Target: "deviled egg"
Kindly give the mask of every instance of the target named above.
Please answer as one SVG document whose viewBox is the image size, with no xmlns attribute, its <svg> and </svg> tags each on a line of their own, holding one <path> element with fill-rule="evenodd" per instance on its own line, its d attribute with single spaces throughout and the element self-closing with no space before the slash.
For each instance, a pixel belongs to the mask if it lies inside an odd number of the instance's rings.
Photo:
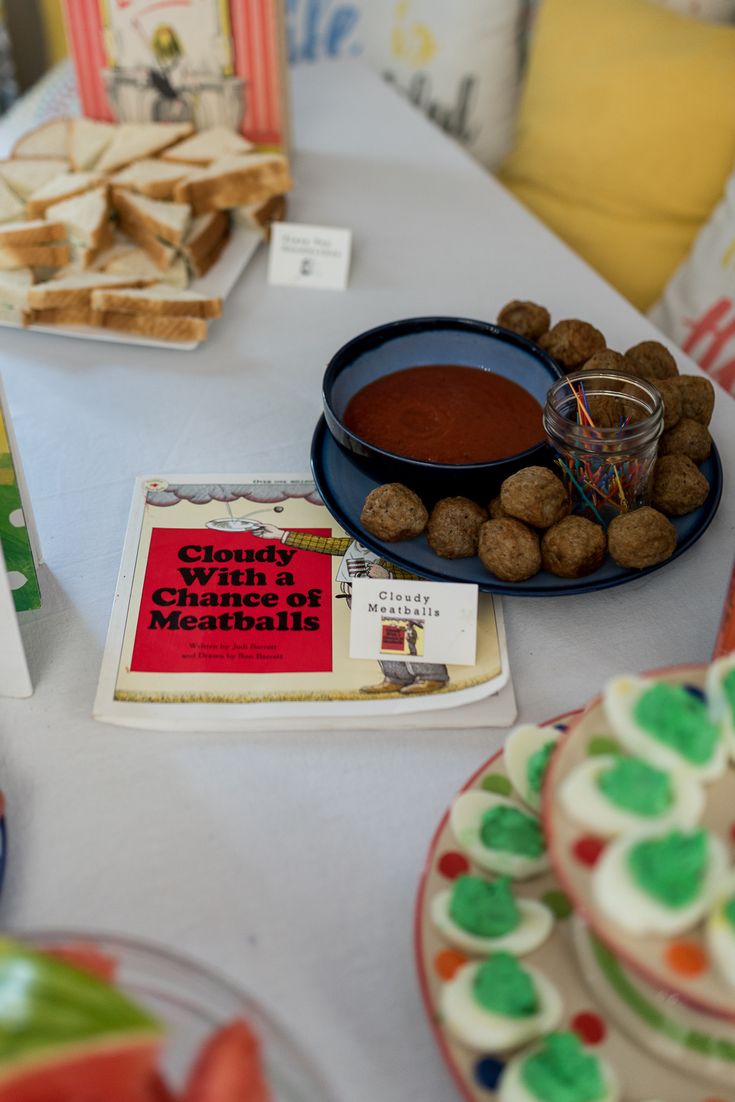
<svg viewBox="0 0 735 1102">
<path fill-rule="evenodd" d="M 468 963 L 459 968 L 452 979 L 443 986 L 440 998 L 440 1008 L 442 1019 L 448 1030 L 458 1041 L 474 1051 L 490 1053 L 502 1053 L 516 1048 L 556 1028 L 563 1014 L 563 1003 L 556 987 L 536 969 L 522 966 L 511 954 L 500 952 L 479 963 Z"/>
<path fill-rule="evenodd" d="M 452 888 L 437 894 L 431 903 L 431 917 L 437 931 L 453 946 L 474 955 L 484 956 L 501 950 L 520 955 L 530 953 L 546 940 L 553 928 L 553 916 L 547 907 L 535 900 L 514 897 L 510 878 L 504 877 L 491 882 L 472 875 L 460 875 L 454 882 Z"/>
<path fill-rule="evenodd" d="M 478 790 L 472 790 L 461 794 L 455 799 L 450 812 L 450 826 L 459 844 L 480 868 L 517 879 L 525 879 L 542 873 L 550 866 L 540 821 L 505 797 Z"/>
<path fill-rule="evenodd" d="M 552 728 L 544 728 L 533 725 L 522 725 L 510 733 L 504 747 L 504 762 L 510 779 L 520 798 L 535 811 L 539 811 L 541 806 L 541 793 L 545 774 L 551 757 L 559 738 L 559 732 Z"/>
<path fill-rule="evenodd" d="M 700 820 L 705 806 L 705 791 L 697 780 L 680 768 L 663 770 L 638 757 L 623 755 L 598 755 L 581 762 L 569 773 L 558 789 L 559 800 L 568 816 L 601 837 L 612 837 L 624 831 L 650 825 L 666 828 L 676 824 L 689 828 Z"/>
<path fill-rule="evenodd" d="M 715 722 L 721 724 L 729 750 L 730 757 L 735 761 L 735 654 L 730 654 L 716 661 L 709 667 L 706 680 L 706 688 L 712 717 Z"/>
<path fill-rule="evenodd" d="M 735 987 L 735 878 L 730 878 L 729 887 L 724 894 L 720 893 L 708 918 L 706 928 L 706 938 L 710 954 L 719 972 L 728 984 Z"/>
<path fill-rule="evenodd" d="M 587 1050 L 576 1035 L 570 1032 L 559 1032 L 550 1034 L 529 1052 L 518 1055 L 507 1064 L 499 1084 L 498 1102 L 555 1102 L 559 1099 L 569 1102 L 619 1102 L 621 1095 L 617 1077 L 608 1062 Z"/>
<path fill-rule="evenodd" d="M 720 838 L 702 827 L 688 832 L 677 829 L 667 832 L 638 831 L 623 835 L 608 845 L 593 872 L 593 891 L 598 906 L 616 925 L 638 935 L 654 934 L 663 936 L 678 935 L 693 927 L 707 912 L 721 889 L 722 881 L 728 871 L 727 849 Z"/>
<path fill-rule="evenodd" d="M 664 769 L 675 767 L 684 768 L 702 782 L 713 781 L 722 775 L 727 765 L 727 749 L 721 725 L 712 719 L 706 702 L 683 686 L 654 680 L 625 676 L 614 679 L 607 687 L 604 696 L 604 709 L 614 733 L 627 750 Z"/>
</svg>

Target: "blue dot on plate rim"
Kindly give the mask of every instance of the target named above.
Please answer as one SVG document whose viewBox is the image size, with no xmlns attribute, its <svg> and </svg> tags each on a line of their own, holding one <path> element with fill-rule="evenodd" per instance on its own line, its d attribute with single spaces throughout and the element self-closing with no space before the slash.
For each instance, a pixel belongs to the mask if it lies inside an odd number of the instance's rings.
<svg viewBox="0 0 735 1102">
<path fill-rule="evenodd" d="M 559 723 L 554 725 L 554 729 L 559 731 L 563 733 L 568 730 L 568 725 L 563 723 Z"/>
<path fill-rule="evenodd" d="M 498 1084 L 505 1066 L 503 1062 L 493 1057 L 484 1057 L 477 1062 L 474 1069 L 474 1075 L 477 1082 L 480 1086 L 489 1090 L 495 1090 Z"/>
<path fill-rule="evenodd" d="M 706 697 L 704 691 L 697 686 L 691 684 L 687 684 L 683 687 L 685 687 L 686 691 L 696 698 L 701 701 L 705 701 Z"/>
</svg>

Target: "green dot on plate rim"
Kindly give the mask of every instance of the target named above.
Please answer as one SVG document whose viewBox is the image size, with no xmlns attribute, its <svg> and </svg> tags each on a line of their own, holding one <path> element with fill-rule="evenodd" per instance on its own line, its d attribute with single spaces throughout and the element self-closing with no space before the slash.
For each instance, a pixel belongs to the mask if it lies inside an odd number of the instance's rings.
<svg viewBox="0 0 735 1102">
<path fill-rule="evenodd" d="M 481 781 L 481 788 L 490 792 L 501 795 L 510 795 L 512 792 L 512 785 L 509 779 L 502 774 L 496 773 L 491 773 L 484 776 Z"/>
</svg>

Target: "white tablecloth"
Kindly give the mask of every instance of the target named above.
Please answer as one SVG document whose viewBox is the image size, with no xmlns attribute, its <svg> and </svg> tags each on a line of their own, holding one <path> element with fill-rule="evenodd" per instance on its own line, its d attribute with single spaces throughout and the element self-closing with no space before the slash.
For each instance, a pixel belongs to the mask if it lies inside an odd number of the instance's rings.
<svg viewBox="0 0 735 1102">
<path fill-rule="evenodd" d="M 456 1094 L 432 1041 L 418 993 L 412 953 L 412 909 L 420 870 L 434 827 L 454 792 L 500 742 L 502 732 L 456 731 L 213 736 L 136 733 L 95 725 L 90 716 L 135 473 L 306 471 L 324 364 L 336 348 L 360 330 L 396 317 L 440 312 L 492 319 L 508 298 L 528 298 L 547 304 L 554 319 L 575 316 L 592 321 L 617 349 L 657 335 L 649 323 L 530 216 L 457 147 L 367 71 L 336 66 L 297 72 L 294 81 L 296 157 L 292 220 L 351 227 L 355 233 L 352 283 L 346 293 L 268 288 L 262 253 L 235 289 L 209 341 L 195 353 L 152 351 L 0 330 L 0 360 L 48 564 L 42 611 L 24 617 L 23 632 L 37 689 L 31 701 L 0 701 L 0 780 L 8 801 L 11 858 L 0 910 L 3 926 L 92 928 L 138 935 L 175 947 L 229 974 L 264 1000 L 321 1063 L 339 1098 L 356 1102 L 443 1102 Z M 720 512 L 700 543 L 669 568 L 624 587 L 585 597 L 505 601 L 512 668 L 523 721 L 540 720 L 581 704 L 615 672 L 709 658 L 732 560 L 735 511 L 728 481 Z M 712 429 L 728 472 L 735 461 L 735 404 L 720 391 Z"/>
</svg>

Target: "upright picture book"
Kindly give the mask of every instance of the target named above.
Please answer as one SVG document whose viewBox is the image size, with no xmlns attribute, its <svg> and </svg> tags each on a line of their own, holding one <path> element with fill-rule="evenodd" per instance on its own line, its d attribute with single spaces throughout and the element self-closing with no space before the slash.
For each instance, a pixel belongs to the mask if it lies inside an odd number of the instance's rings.
<svg viewBox="0 0 735 1102">
<path fill-rule="evenodd" d="M 287 149 L 289 125 L 283 0 L 64 0 L 65 19 L 83 113 L 92 119 L 125 123 L 190 122 L 198 130 L 222 126 L 238 132 L 263 149 Z"/>
</svg>

